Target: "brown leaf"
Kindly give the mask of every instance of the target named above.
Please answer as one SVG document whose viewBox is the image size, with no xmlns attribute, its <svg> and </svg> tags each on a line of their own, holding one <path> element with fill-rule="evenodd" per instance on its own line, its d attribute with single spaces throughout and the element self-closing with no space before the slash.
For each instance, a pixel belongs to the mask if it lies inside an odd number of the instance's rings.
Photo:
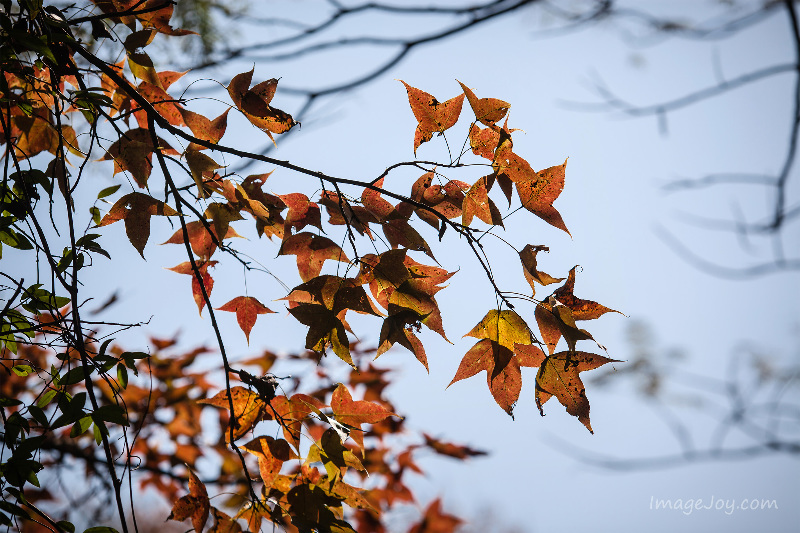
<svg viewBox="0 0 800 533">
<path fill-rule="evenodd" d="M 546 358 L 540 367 L 536 379 L 536 402 L 540 412 L 544 416 L 542 407 L 552 396 L 556 396 L 569 414 L 576 416 L 593 434 L 589 418 L 590 405 L 585 393 L 585 388 L 579 376 L 579 372 L 593 369 L 610 362 L 620 362 L 599 355 L 586 352 L 569 351 L 557 353 Z"/>
<path fill-rule="evenodd" d="M 363 423 L 374 424 L 381 421 L 390 416 L 397 416 L 383 406 L 373 402 L 353 400 L 349 390 L 343 384 L 339 384 L 333 393 L 331 401 L 331 406 L 336 420 L 341 423 L 359 429 Z M 359 431 L 355 431 L 350 435 L 358 445 L 363 449 L 363 432 Z"/>
<path fill-rule="evenodd" d="M 172 207 L 143 193 L 132 192 L 118 200 L 101 220 L 97 227 L 105 226 L 124 219 L 127 237 L 143 258 L 143 250 L 149 238 L 150 232 L 150 217 L 155 215 L 162 216 L 173 216 L 179 214 Z"/>
<path fill-rule="evenodd" d="M 549 248 L 541 245 L 535 246 L 528 243 L 519 254 L 523 269 L 524 275 L 532 290 L 532 295 L 534 297 L 536 290 L 534 281 L 542 285 L 547 285 L 558 282 L 565 278 L 555 278 L 546 273 L 537 270 L 537 253 L 541 251 L 549 252 Z"/>
<path fill-rule="evenodd" d="M 183 108 L 179 109 L 186 126 L 188 126 L 194 136 L 202 140 L 217 144 L 224 135 L 227 127 L 227 116 L 231 108 L 229 107 L 219 116 L 215 119 L 211 120 L 202 115 L 193 112 Z M 207 149 L 203 146 L 192 142 L 187 149 L 193 150 L 200 150 Z"/>
<path fill-rule="evenodd" d="M 551 295 L 561 303 L 568 307 L 572 311 L 572 315 L 575 320 L 588 320 L 595 319 L 609 312 L 616 312 L 622 314 L 618 311 L 606 307 L 596 302 L 575 297 L 573 293 L 574 289 L 576 267 L 573 267 L 570 271 L 566 282 Z"/>
<path fill-rule="evenodd" d="M 191 284 L 193 297 L 198 308 L 200 315 L 206 303 L 200 283 L 192 268 L 191 262 L 184 262 L 176 266 L 168 269 L 174 272 L 192 276 Z M 196 263 L 198 271 L 202 279 L 203 287 L 207 296 L 210 296 L 214 283 L 213 279 L 208 272 L 208 268 L 217 264 L 217 261 L 207 261 L 200 263 Z"/>
</svg>

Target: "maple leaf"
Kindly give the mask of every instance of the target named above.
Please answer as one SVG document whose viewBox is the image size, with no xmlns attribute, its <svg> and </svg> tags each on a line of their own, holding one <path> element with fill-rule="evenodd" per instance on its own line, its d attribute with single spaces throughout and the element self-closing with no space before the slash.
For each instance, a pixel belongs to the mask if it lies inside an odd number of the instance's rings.
<svg viewBox="0 0 800 533">
<path fill-rule="evenodd" d="M 388 308 L 390 315 L 400 312 L 398 308 L 402 308 L 413 311 L 418 317 L 423 324 L 440 335 L 449 342 L 443 329 L 443 325 L 440 310 L 434 296 L 424 290 L 420 290 L 419 286 L 413 284 L 410 280 L 405 282 L 395 289 L 389 297 L 389 306 Z"/>
<path fill-rule="evenodd" d="M 191 469 L 189 471 L 189 495 L 184 496 L 176 501 L 168 518 L 170 520 L 183 521 L 190 517 L 196 533 L 202 533 L 205 523 L 209 517 L 210 505 L 206 487 Z"/>
<path fill-rule="evenodd" d="M 136 128 L 125 132 L 120 138 L 108 148 L 103 160 L 114 160 L 114 175 L 123 171 L 128 171 L 141 188 L 145 188 L 152 169 L 152 157 L 154 150 L 159 149 L 163 154 L 178 155 L 178 152 L 173 149 L 162 139 L 158 138 L 158 147 L 153 146 L 150 130 L 143 128 Z"/>
<path fill-rule="evenodd" d="M 213 225 L 206 226 L 202 221 L 193 221 L 186 223 L 186 227 L 189 243 L 193 252 L 198 256 L 201 262 L 208 261 L 211 256 L 216 251 L 219 240 Z M 183 228 L 176 231 L 169 239 L 161 244 L 184 244 L 184 239 Z M 239 237 L 239 235 L 232 227 L 228 227 L 225 238 Z"/>
<path fill-rule="evenodd" d="M 361 196 L 361 200 L 364 207 L 380 221 L 386 220 L 393 217 L 401 218 L 401 215 L 396 211 L 395 207 L 381 196 L 380 192 L 369 188 L 365 187 Z M 379 179 L 372 184 L 378 188 L 382 188 L 385 177 Z"/>
<path fill-rule="evenodd" d="M 212 120 L 206 117 L 183 108 L 178 108 L 186 125 L 195 137 L 216 144 L 219 142 L 224 135 L 227 127 L 227 116 L 231 108 L 229 106 L 221 115 Z M 202 150 L 207 147 L 192 142 L 187 148 L 187 150 Z"/>
<path fill-rule="evenodd" d="M 284 462 L 298 457 L 291 449 L 288 442 L 282 439 L 275 439 L 269 436 L 263 436 L 255 439 L 244 445 L 245 449 L 258 458 L 259 472 L 263 482 L 265 492 L 269 490 L 279 473 Z"/>
<path fill-rule="evenodd" d="M 309 326 L 309 330 L 307 334 L 305 348 L 323 353 L 326 346 L 329 342 L 332 349 L 337 356 L 350 365 L 355 367 L 350 353 L 349 344 L 344 323 L 334 312 L 322 305 L 314 304 L 300 304 L 288 310 L 302 324 Z"/>
<path fill-rule="evenodd" d="M 423 345 L 413 332 L 412 327 L 419 325 L 419 315 L 413 311 L 404 309 L 399 312 L 391 315 L 385 318 L 379 336 L 379 345 L 376 354 L 376 358 L 390 349 L 393 344 L 398 343 L 413 353 L 417 360 L 421 362 L 427 371 L 429 372 L 427 357 Z"/>
<path fill-rule="evenodd" d="M 520 366 L 529 366 L 529 360 L 516 357 L 514 352 L 516 344 L 531 344 L 532 338 L 528 326 L 516 312 L 509 310 L 492 310 L 466 335 L 482 339 L 465 354 L 453 379 L 448 386 L 475 375 L 484 370 L 487 372 L 487 384 L 497 404 L 513 417 L 513 409 L 521 390 L 522 383 Z"/>
<path fill-rule="evenodd" d="M 204 183 L 205 179 L 213 176 L 216 169 L 222 168 L 222 166 L 216 162 L 209 156 L 196 150 L 191 149 L 187 149 L 184 154 L 186 161 L 198 190 L 198 198 L 205 198 L 209 195 L 206 187 Z"/>
<path fill-rule="evenodd" d="M 265 404 L 258 394 L 242 386 L 235 386 L 230 388 L 234 412 L 234 419 L 231 423 L 234 430 L 233 435 L 235 441 L 247 433 L 261 420 L 264 415 Z M 223 390 L 211 398 L 197 400 L 197 403 L 217 407 L 226 410 L 230 408 L 229 394 L 227 390 Z M 225 431 L 225 438 L 228 442 L 230 435 L 229 431 Z"/>
<path fill-rule="evenodd" d="M 573 293 L 577 266 L 571 269 L 566 282 L 552 294 L 556 300 L 571 309 L 574 320 L 588 320 L 595 319 L 609 312 L 614 312 L 622 314 L 618 311 L 611 309 L 591 300 L 586 300 L 575 297 Z"/>
<path fill-rule="evenodd" d="M 538 172 L 535 176 L 520 180 L 515 182 L 518 193 L 523 206 L 537 216 L 553 226 L 569 233 L 559 212 L 551 205 L 558 197 L 562 191 L 564 186 L 565 169 L 567 160 L 562 165 L 554 166 Z"/>
<path fill-rule="evenodd" d="M 421 144 L 432 139 L 433 133 L 442 133 L 454 125 L 457 121 L 461 111 L 464 95 L 462 94 L 441 103 L 429 93 L 410 86 L 403 80 L 399 80 L 406 88 L 410 105 L 418 124 L 415 132 L 414 145 L 414 155 Z"/>
<path fill-rule="evenodd" d="M 463 521 L 456 517 L 442 512 L 441 505 L 441 500 L 437 498 L 429 504 L 422 519 L 419 523 L 413 524 L 408 533 L 454 533 Z"/>
<path fill-rule="evenodd" d="M 532 290 L 532 295 L 534 297 L 536 290 L 534 281 L 542 285 L 547 285 L 558 282 L 565 278 L 556 278 L 537 270 L 537 253 L 541 251 L 549 252 L 549 248 L 541 245 L 534 246 L 528 243 L 519 253 L 520 258 L 523 268 L 524 275 Z"/>
<path fill-rule="evenodd" d="M 289 233 L 288 229 L 292 227 L 300 230 L 307 225 L 311 225 L 323 231 L 321 223 L 321 214 L 318 204 L 311 202 L 309 198 L 304 194 L 300 193 L 291 193 L 278 196 L 289 209 L 284 222 L 285 232 Z"/>
<path fill-rule="evenodd" d="M 212 506 L 211 509 L 211 515 L 214 521 L 212 527 L 206 533 L 242 533 L 243 531 L 238 522 L 227 514 Z"/>
<path fill-rule="evenodd" d="M 486 184 L 487 177 L 483 177 L 478 180 L 470 187 L 463 200 L 462 224 L 469 227 L 475 215 L 486 224 L 503 226 L 502 214 L 494 203 L 488 196 Z"/>
<path fill-rule="evenodd" d="M 328 224 L 335 225 L 349 225 L 349 227 L 356 230 L 362 235 L 368 235 L 370 239 L 374 239 L 368 225 L 370 223 L 379 223 L 379 218 L 363 206 L 353 205 L 345 198 L 336 193 L 329 191 L 322 191 L 319 202 L 324 205 L 329 216 Z"/>
<path fill-rule="evenodd" d="M 289 442 L 298 450 L 300 446 L 300 438 L 302 430 L 302 423 L 311 412 L 319 409 L 325 406 L 322 402 L 311 396 L 303 394 L 294 394 L 289 398 L 282 396 L 277 396 L 271 401 L 271 405 L 280 418 L 285 438 Z"/>
<path fill-rule="evenodd" d="M 461 86 L 475 114 L 476 120 L 493 129 L 497 129 L 495 123 L 505 117 L 510 107 L 510 103 L 494 98 L 486 98 L 478 99 L 472 90 L 456 79 Z"/>
<path fill-rule="evenodd" d="M 478 324 L 464 336 L 469 336 L 480 339 L 488 339 L 501 345 L 513 351 L 515 344 L 530 344 L 532 340 L 530 330 L 524 320 L 514 310 L 490 310 Z"/>
<path fill-rule="evenodd" d="M 349 260 L 342 249 L 330 239 L 306 232 L 302 232 L 288 237 L 282 242 L 278 255 L 297 255 L 298 272 L 303 281 L 309 281 L 320 274 L 324 261 L 329 260 L 334 260 L 347 263 Z"/>
<path fill-rule="evenodd" d="M 400 219 L 393 219 L 384 222 L 382 226 L 385 235 L 390 245 L 394 248 L 401 246 L 410 250 L 421 251 L 433 259 L 436 260 L 431 249 L 423 237 L 406 220 Z"/>
<path fill-rule="evenodd" d="M 150 236 L 150 216 L 174 216 L 179 213 L 168 205 L 145 194 L 137 192 L 132 192 L 119 199 L 101 220 L 97 227 L 109 225 L 120 220 L 124 220 L 126 233 L 130 242 L 144 259 L 143 251 Z"/>
<path fill-rule="evenodd" d="M 275 313 L 263 305 L 257 298 L 246 296 L 238 296 L 217 309 L 221 311 L 235 312 L 240 329 L 245 333 L 249 346 L 249 334 L 257 319 L 257 316 L 261 314 Z"/>
<path fill-rule="evenodd" d="M 336 420 L 341 423 L 352 427 L 358 430 L 350 434 L 353 439 L 360 448 L 364 449 L 363 434 L 361 430 L 361 424 L 367 423 L 374 424 L 381 421 L 390 416 L 399 416 L 377 403 L 366 401 L 354 401 L 349 391 L 341 382 L 334 391 L 331 400 L 331 407 Z"/>
<path fill-rule="evenodd" d="M 467 446 L 458 445 L 453 443 L 443 441 L 432 437 L 428 434 L 423 432 L 422 435 L 425 440 L 425 445 L 433 450 L 438 454 L 448 456 L 457 459 L 466 459 L 467 457 L 487 455 L 488 452 L 471 448 Z"/>
<path fill-rule="evenodd" d="M 251 123 L 266 133 L 274 143 L 273 133 L 278 134 L 284 133 L 297 124 L 289 114 L 269 105 L 274 95 L 278 80 L 274 78 L 260 83 L 250 88 L 250 84 L 255 69 L 234 76 L 227 89 L 235 105 Z"/>
<path fill-rule="evenodd" d="M 353 452 L 343 445 L 342 439 L 334 428 L 328 428 L 317 442 L 312 445 L 306 458 L 306 463 L 322 462 L 330 480 L 341 479 L 344 475 L 348 467 L 353 468 L 359 471 L 365 471 L 363 464 Z"/>
<path fill-rule="evenodd" d="M 557 353 L 549 356 L 542 362 L 536 377 L 536 403 L 541 415 L 544 416 L 542 407 L 552 396 L 556 396 L 569 413 L 577 418 L 593 434 L 589 418 L 590 405 L 585 393 L 585 388 L 578 373 L 597 368 L 609 362 L 621 362 L 606 357 L 591 353 L 578 351 L 567 351 Z"/>
<path fill-rule="evenodd" d="M 152 104 L 153 108 L 170 124 L 174 126 L 185 126 L 182 114 L 180 110 L 182 106 L 177 102 L 175 98 L 168 94 L 164 88 L 158 86 L 143 80 L 137 87 L 137 92 Z M 147 130 L 148 124 L 148 120 L 146 112 L 137 105 L 133 108 L 133 113 L 140 127 Z"/>
<path fill-rule="evenodd" d="M 198 279 L 194 272 L 191 262 L 185 262 L 173 267 L 167 269 L 177 273 L 193 276 L 191 284 L 193 297 L 198 307 L 199 313 L 202 314 L 202 310 L 206 302 Z M 208 261 L 201 263 L 196 263 L 198 271 L 201 276 L 206 295 L 210 296 L 213 289 L 214 281 L 208 272 L 208 268 L 217 264 L 217 261 Z"/>
</svg>

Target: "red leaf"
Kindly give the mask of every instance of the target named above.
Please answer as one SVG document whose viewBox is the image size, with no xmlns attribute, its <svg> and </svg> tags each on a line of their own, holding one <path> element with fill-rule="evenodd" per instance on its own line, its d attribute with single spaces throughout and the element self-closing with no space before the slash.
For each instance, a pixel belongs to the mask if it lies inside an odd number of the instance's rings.
<svg viewBox="0 0 800 533">
<path fill-rule="evenodd" d="M 216 309 L 222 311 L 235 312 L 238 323 L 241 329 L 245 334 L 249 345 L 249 334 L 257 319 L 257 316 L 261 314 L 274 313 L 254 297 L 244 296 L 240 296 L 231 300 L 227 303 Z"/>
<path fill-rule="evenodd" d="M 99 223 L 98 227 L 105 226 L 121 220 L 125 221 L 126 233 L 131 243 L 144 259 L 143 250 L 149 238 L 150 232 L 150 217 L 155 215 L 162 216 L 173 216 L 179 214 L 168 205 L 147 195 L 136 192 L 132 192 L 117 201 Z"/>
<path fill-rule="evenodd" d="M 306 232 L 302 232 L 288 237 L 284 240 L 277 255 L 296 255 L 298 271 L 303 281 L 308 281 L 316 277 L 320 274 L 323 264 L 327 260 L 334 260 L 347 263 L 349 260 L 342 249 L 330 239 Z"/>
</svg>

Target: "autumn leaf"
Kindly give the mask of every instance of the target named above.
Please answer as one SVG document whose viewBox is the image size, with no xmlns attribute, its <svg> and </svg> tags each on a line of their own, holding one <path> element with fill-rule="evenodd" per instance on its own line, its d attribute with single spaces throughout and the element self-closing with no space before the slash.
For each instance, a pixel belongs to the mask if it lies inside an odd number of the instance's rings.
<svg viewBox="0 0 800 533">
<path fill-rule="evenodd" d="M 442 133 L 454 125 L 457 121 L 461 111 L 464 95 L 462 94 L 441 103 L 429 93 L 410 86 L 405 81 L 399 80 L 406 88 L 410 105 L 418 124 L 415 132 L 414 145 L 414 154 L 421 144 L 430 140 L 434 133 Z"/>
<path fill-rule="evenodd" d="M 257 393 L 241 386 L 232 386 L 230 396 L 233 402 L 234 414 L 234 419 L 232 423 L 234 430 L 233 436 L 235 441 L 240 438 L 251 430 L 264 414 L 265 405 Z M 211 398 L 197 400 L 197 403 L 217 407 L 226 410 L 230 409 L 229 395 L 227 390 L 223 390 Z M 229 431 L 225 431 L 225 438 L 228 442 L 230 435 Z"/>
<path fill-rule="evenodd" d="M 205 198 L 209 195 L 204 184 L 205 179 L 213 177 L 215 170 L 223 167 L 216 162 L 209 156 L 196 150 L 191 149 L 187 149 L 184 156 L 188 165 L 193 179 L 197 187 L 199 198 Z"/>
<path fill-rule="evenodd" d="M 493 129 L 498 127 L 494 124 L 505 117 L 510 107 L 510 103 L 494 98 L 486 98 L 478 99 L 472 90 L 456 79 L 461 86 L 475 114 L 476 120 Z"/>
<path fill-rule="evenodd" d="M 544 416 L 542 407 L 552 396 L 556 396 L 568 413 L 576 417 L 593 434 L 589 418 L 589 411 L 590 405 L 585 393 L 585 388 L 578 373 L 588 370 L 592 370 L 610 362 L 620 362 L 599 355 L 586 352 L 567 351 L 557 353 L 546 358 L 539 368 L 536 379 L 536 403 L 541 415 Z"/>
<path fill-rule="evenodd" d="M 273 407 L 282 421 L 283 432 L 286 439 L 289 442 L 298 450 L 300 446 L 300 438 L 303 426 L 303 422 L 312 411 L 317 410 L 325 406 L 322 402 L 315 398 L 304 394 L 294 394 L 289 398 L 282 396 L 275 397 L 271 402 L 272 407 Z"/>
<path fill-rule="evenodd" d="M 229 106 L 221 115 L 212 120 L 184 108 L 178 108 L 186 125 L 195 137 L 214 144 L 218 143 L 224 135 L 227 127 L 227 116 L 231 108 Z M 207 148 L 192 142 L 186 150 L 202 150 Z"/>
<path fill-rule="evenodd" d="M 365 401 L 357 401 L 353 400 L 349 390 L 343 384 L 339 384 L 333 393 L 331 400 L 331 407 L 336 420 L 341 423 L 350 426 L 360 431 L 351 432 L 351 436 L 358 446 L 363 449 L 364 445 L 361 425 L 365 423 L 374 424 L 381 421 L 390 416 L 398 416 L 381 405 L 377 403 Z"/>
<path fill-rule="evenodd" d="M 197 255 L 201 262 L 208 261 L 211 256 L 216 251 L 219 240 L 216 237 L 215 227 L 207 222 L 205 224 L 201 221 L 193 221 L 186 223 L 186 229 L 188 237 L 188 241 L 194 254 Z M 161 244 L 184 244 L 184 239 L 183 228 L 176 231 L 169 239 Z M 231 227 L 229 227 L 225 236 L 227 238 L 239 237 L 239 234 Z"/>
<path fill-rule="evenodd" d="M 429 504 L 421 521 L 412 525 L 408 533 L 455 533 L 463 521 L 455 516 L 444 513 L 441 508 L 441 500 L 437 498 Z"/>
<path fill-rule="evenodd" d="M 257 298 L 246 296 L 240 296 L 231 300 L 216 310 L 234 312 L 241 330 L 245 333 L 249 346 L 249 334 L 257 319 L 257 316 L 261 314 L 275 313 L 263 305 Z"/>
<path fill-rule="evenodd" d="M 152 169 L 152 153 L 157 149 L 161 150 L 163 154 L 178 155 L 178 152 L 171 148 L 168 143 L 159 138 L 157 147 L 153 145 L 150 130 L 142 128 L 127 130 L 120 138 L 108 148 L 103 160 L 114 160 L 114 175 L 123 171 L 128 171 L 141 188 L 145 188 Z"/>
<path fill-rule="evenodd" d="M 448 386 L 486 370 L 487 380 L 490 391 L 498 405 L 513 417 L 513 409 L 521 390 L 522 382 L 520 366 L 530 366 L 530 359 L 520 359 L 513 353 L 517 344 L 531 344 L 532 338 L 529 328 L 518 314 L 511 310 L 492 310 L 466 335 L 481 339 L 465 354 L 453 379 Z"/>
<path fill-rule="evenodd" d="M 611 309 L 591 300 L 586 300 L 575 297 L 573 293 L 577 266 L 571 269 L 566 282 L 552 294 L 556 300 L 566 306 L 572 311 L 572 315 L 575 320 L 588 320 L 595 319 L 609 312 L 614 312 L 622 314 L 618 311 Z"/>
<path fill-rule="evenodd" d="M 312 445 L 306 458 L 306 463 L 322 462 L 330 480 L 338 479 L 342 479 L 347 468 L 352 468 L 358 471 L 365 471 L 364 466 L 355 454 L 345 446 L 336 430 L 332 428 L 328 428 L 317 442 Z"/>
<path fill-rule="evenodd" d="M 278 134 L 286 132 L 297 124 L 289 114 L 270 105 L 278 80 L 274 78 L 250 87 L 254 70 L 234 76 L 227 89 L 235 105 L 251 123 L 266 133 L 274 143 L 273 133 Z"/>
<path fill-rule="evenodd" d="M 476 216 L 486 224 L 503 226 L 502 214 L 494 203 L 488 196 L 486 181 L 487 177 L 483 177 L 478 180 L 470 187 L 465 196 L 463 201 L 462 222 L 463 226 L 469 226 L 474 216 Z"/>
<path fill-rule="evenodd" d="M 570 234 L 559 212 L 554 208 L 552 204 L 562 192 L 564 186 L 565 168 L 567 163 L 566 159 L 563 164 L 545 169 L 528 178 L 514 181 L 523 206 L 537 216 L 549 224 Z"/>
<path fill-rule="evenodd" d="M 323 264 L 327 260 L 334 260 L 347 263 L 349 260 L 342 249 L 330 239 L 305 232 L 287 237 L 283 242 L 277 255 L 296 255 L 298 271 L 303 281 L 309 281 L 320 274 Z"/>
<path fill-rule="evenodd" d="M 289 233 L 288 229 L 292 227 L 300 230 L 307 225 L 312 225 L 322 231 L 321 216 L 319 205 L 311 201 L 305 194 L 299 193 L 292 193 L 278 196 L 289 209 L 284 222 L 285 228 L 285 232 Z"/>
<path fill-rule="evenodd" d="M 399 219 L 385 221 L 382 227 L 385 236 L 390 245 L 394 248 L 401 246 L 410 250 L 421 251 L 433 259 L 436 260 L 431 249 L 423 237 L 405 220 Z"/>
<path fill-rule="evenodd" d="M 206 533 L 243 533 L 243 531 L 237 520 L 234 519 L 225 513 L 212 506 L 211 509 L 211 515 L 214 521 L 212 527 Z"/>
<path fill-rule="evenodd" d="M 263 482 L 265 492 L 269 490 L 279 473 L 284 462 L 297 457 L 286 440 L 280 439 L 275 439 L 269 436 L 263 436 L 255 439 L 244 445 L 245 449 L 258 458 L 259 472 Z"/>
<path fill-rule="evenodd" d="M 530 344 L 532 341 L 530 330 L 524 320 L 514 310 L 490 310 L 484 317 L 471 331 L 464 335 L 480 339 L 488 339 L 501 345 L 508 349 L 514 351 L 514 344 Z"/>
<path fill-rule="evenodd" d="M 150 216 L 174 216 L 178 214 L 172 207 L 143 193 L 132 192 L 118 200 L 101 220 L 97 227 L 105 226 L 124 219 L 126 232 L 130 242 L 144 259 L 143 251 L 150 236 Z"/>
<path fill-rule="evenodd" d="M 351 357 L 345 325 L 336 313 L 322 305 L 314 304 L 300 304 L 288 310 L 299 322 L 310 327 L 306 339 L 305 348 L 319 352 L 324 352 L 326 346 L 330 344 L 331 348 L 336 355 L 351 366 L 355 366 Z"/>
<path fill-rule="evenodd" d="M 175 503 L 168 519 L 169 520 L 183 521 L 190 517 L 196 533 L 203 533 L 204 526 L 209 516 L 210 505 L 206 487 L 191 469 L 189 471 L 189 495 L 184 496 L 177 501 Z"/>
<path fill-rule="evenodd" d="M 185 262 L 173 267 L 167 269 L 177 273 L 193 276 L 191 284 L 193 297 L 198 307 L 200 315 L 206 302 L 203 294 L 203 290 L 198 279 L 193 270 L 191 262 Z M 214 283 L 213 279 L 208 272 L 208 268 L 212 267 L 218 263 L 217 261 L 208 261 L 200 263 L 196 263 L 198 271 L 202 279 L 203 287 L 207 296 L 210 296 Z"/>
<path fill-rule="evenodd" d="M 547 285 L 558 282 L 565 278 L 555 278 L 546 273 L 537 270 L 537 253 L 541 251 L 549 252 L 549 248 L 545 246 L 527 244 L 519 253 L 524 275 L 532 290 L 531 296 L 534 296 L 536 292 L 535 282 L 543 285 Z"/>
<path fill-rule="evenodd" d="M 453 443 L 440 440 L 433 437 L 426 433 L 422 433 L 422 435 L 425 440 L 425 445 L 433 450 L 438 454 L 443 455 L 457 459 L 465 459 L 468 457 L 487 455 L 488 452 L 471 448 L 467 446 L 459 445 Z"/>
<path fill-rule="evenodd" d="M 396 342 L 412 352 L 417 359 L 425 368 L 429 372 L 427 357 L 423 345 L 413 332 L 414 327 L 419 328 L 420 321 L 418 313 L 409 310 L 402 310 L 399 312 L 391 315 L 385 318 L 379 336 L 379 345 L 375 357 L 376 359 L 391 348 Z"/>
</svg>

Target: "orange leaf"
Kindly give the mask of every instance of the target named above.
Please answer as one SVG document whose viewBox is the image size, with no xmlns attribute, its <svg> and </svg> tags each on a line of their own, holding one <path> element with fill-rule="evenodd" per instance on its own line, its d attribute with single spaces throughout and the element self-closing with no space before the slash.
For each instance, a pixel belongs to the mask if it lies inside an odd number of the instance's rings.
<svg viewBox="0 0 800 533">
<path fill-rule="evenodd" d="M 505 116 L 511 105 L 507 102 L 493 98 L 486 98 L 478 99 L 472 90 L 459 81 L 460 84 L 475 114 L 476 120 L 494 129 L 498 127 L 494 124 Z"/>
<path fill-rule="evenodd" d="M 418 124 L 415 132 L 414 147 L 414 154 L 421 144 L 430 140 L 434 133 L 442 133 L 454 125 L 457 121 L 461 111 L 464 95 L 462 94 L 450 99 L 443 103 L 438 102 L 436 98 L 428 93 L 410 86 L 405 81 L 399 80 L 406 88 L 410 105 Z"/>
<path fill-rule="evenodd" d="M 235 417 L 232 423 L 234 430 L 234 440 L 239 439 L 253 428 L 262 417 L 265 405 L 258 394 L 242 386 L 235 386 L 230 388 Z M 227 390 L 223 390 L 211 398 L 197 400 L 197 403 L 216 407 L 227 410 L 230 408 L 230 404 Z M 226 429 L 225 434 L 226 441 L 229 441 L 230 433 Z"/>
<path fill-rule="evenodd" d="M 573 267 L 570 271 L 566 282 L 554 292 L 552 296 L 570 309 L 575 320 L 588 320 L 595 319 L 609 312 L 616 312 L 622 314 L 618 311 L 606 307 L 596 302 L 575 297 L 573 293 L 574 288 L 576 267 Z"/>
<path fill-rule="evenodd" d="M 487 382 L 490 390 L 497 404 L 513 417 L 513 409 L 521 390 L 522 381 L 519 363 L 510 349 L 492 340 L 484 339 L 477 343 L 465 354 L 453 379 L 448 386 L 462 380 L 473 376 L 484 370 L 487 372 Z"/>
<path fill-rule="evenodd" d="M 373 402 L 363 401 L 354 401 L 349 391 L 343 384 L 339 384 L 332 394 L 331 405 L 336 421 L 360 429 L 362 424 L 366 423 L 373 424 L 381 421 L 390 416 L 398 416 L 393 413 L 381 405 Z M 357 431 L 350 435 L 362 449 L 363 447 L 363 432 Z"/>
<path fill-rule="evenodd" d="M 268 492 L 275 479 L 278 475 L 284 462 L 297 457 L 291 449 L 288 442 L 282 439 L 275 439 L 269 436 L 263 436 L 255 439 L 244 445 L 244 448 L 258 458 L 259 471 L 264 485 L 264 490 Z"/>
<path fill-rule="evenodd" d="M 211 120 L 202 115 L 193 112 L 183 108 L 178 108 L 185 123 L 189 128 L 194 136 L 198 138 L 215 144 L 219 142 L 224 135 L 227 127 L 227 116 L 230 110 L 229 106 L 221 115 L 216 118 Z M 207 148 L 198 144 L 193 143 L 187 148 L 194 150 L 202 150 Z"/>
<path fill-rule="evenodd" d="M 302 232 L 288 237 L 284 240 L 277 255 L 296 255 L 298 271 L 303 281 L 308 281 L 320 274 L 323 264 L 327 260 L 334 260 L 347 263 L 349 260 L 341 248 L 330 239 L 306 232 Z"/>
<path fill-rule="evenodd" d="M 561 229 L 569 234 L 560 214 L 551 204 L 557 199 L 564 187 L 566 160 L 562 165 L 554 166 L 541 171 L 534 176 L 528 176 L 515 182 L 523 206 L 534 214 L 555 227 Z"/>
<path fill-rule="evenodd" d="M 184 262 L 176 266 L 168 269 L 177 273 L 184 274 L 192 276 L 191 286 L 194 299 L 201 314 L 206 302 L 203 293 L 200 283 L 195 275 L 190 262 Z M 213 288 L 214 283 L 213 279 L 208 272 L 208 268 L 217 264 L 217 261 L 209 261 L 202 263 L 197 263 L 197 268 L 201 276 L 206 295 L 210 297 L 211 292 Z"/>
<path fill-rule="evenodd" d="M 452 533 L 456 532 L 463 521 L 457 517 L 442 512 L 441 505 L 441 500 L 438 498 L 429 504 L 421 521 L 413 525 L 408 533 Z"/>
<path fill-rule="evenodd" d="M 208 495 L 205 486 L 192 470 L 189 470 L 189 495 L 180 498 L 174 505 L 171 513 L 168 519 L 182 521 L 191 517 L 192 525 L 197 533 L 202 533 L 206 521 L 209 515 L 210 505 Z"/>
<path fill-rule="evenodd" d="M 249 345 L 249 334 L 257 319 L 257 316 L 261 314 L 274 313 L 254 297 L 244 296 L 240 296 L 231 300 L 227 303 L 216 309 L 222 311 L 235 312 L 237 321 L 241 329 L 245 334 Z"/>
</svg>

